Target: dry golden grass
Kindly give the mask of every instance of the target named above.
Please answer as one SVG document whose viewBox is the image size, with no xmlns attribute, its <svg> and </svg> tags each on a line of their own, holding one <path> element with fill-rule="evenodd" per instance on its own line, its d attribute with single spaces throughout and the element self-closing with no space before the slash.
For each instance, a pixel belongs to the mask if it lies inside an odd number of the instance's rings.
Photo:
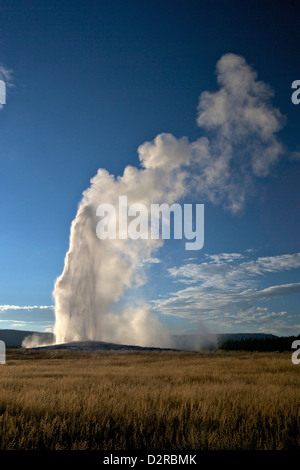
<svg viewBox="0 0 300 470">
<path fill-rule="evenodd" d="M 300 367 L 292 364 L 290 354 L 262 353 L 211 353 L 207 354 L 163 352 L 159 353 L 86 353 L 50 351 L 46 352 L 16 351 L 7 351 L 7 366 L 0 366 L 0 449 L 95 449 L 116 450 L 120 449 L 167 450 L 224 449 L 288 449 L 298 447 L 300 442 L 299 419 Z"/>
</svg>

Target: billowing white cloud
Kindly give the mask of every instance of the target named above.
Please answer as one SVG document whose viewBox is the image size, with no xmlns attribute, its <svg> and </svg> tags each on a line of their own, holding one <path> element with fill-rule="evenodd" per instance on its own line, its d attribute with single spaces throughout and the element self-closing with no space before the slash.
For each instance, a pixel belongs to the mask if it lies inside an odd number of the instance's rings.
<svg viewBox="0 0 300 470">
<path fill-rule="evenodd" d="M 198 117 L 197 121 L 199 126 L 209 129 L 218 129 L 221 134 L 232 143 L 238 142 L 252 134 L 267 142 L 268 140 L 273 138 L 275 133 L 281 129 L 283 122 L 283 117 L 279 111 L 271 106 L 269 101 L 273 94 L 272 90 L 266 83 L 257 80 L 257 74 L 247 63 L 244 58 L 235 54 L 226 54 L 217 62 L 217 79 L 220 86 L 220 90 L 216 92 L 204 92 L 201 94 L 198 108 Z"/>
<path fill-rule="evenodd" d="M 206 91 L 201 94 L 198 107 L 197 124 L 210 132 L 211 138 L 205 152 L 204 165 L 198 179 L 200 187 L 206 188 L 207 195 L 212 202 L 223 204 L 234 212 L 238 211 L 243 208 L 247 197 L 253 193 L 255 177 L 260 177 L 268 175 L 285 150 L 275 134 L 283 127 L 285 119 L 278 109 L 274 108 L 270 101 L 273 95 L 271 88 L 266 83 L 257 80 L 257 74 L 246 62 L 243 57 L 233 54 L 225 54 L 217 64 L 217 78 L 220 89 L 214 93 Z M 193 146 L 197 153 L 197 142 Z"/>
<path fill-rule="evenodd" d="M 96 236 L 96 211 L 99 204 L 111 204 L 117 208 L 119 196 L 127 196 L 128 205 L 135 203 L 144 204 L 148 210 L 153 203 L 175 203 L 190 195 L 199 198 L 203 204 L 208 201 L 220 204 L 234 212 L 241 210 L 254 190 L 256 178 L 268 175 L 284 149 L 275 135 L 283 126 L 283 118 L 280 112 L 272 106 L 270 101 L 272 94 L 270 87 L 258 80 L 254 71 L 241 56 L 226 53 L 217 64 L 219 91 L 202 93 L 199 102 L 197 123 L 208 134 L 191 143 L 186 137 L 178 138 L 168 133 L 161 133 L 150 142 L 143 143 L 138 149 L 140 167 L 127 166 L 122 176 L 115 177 L 103 169 L 99 169 L 90 186 L 83 194 L 76 217 L 71 225 L 70 244 L 62 275 L 57 279 L 54 290 L 56 323 L 55 328 L 56 337 L 59 342 L 77 339 L 98 339 L 109 340 L 113 330 L 115 339 L 122 341 L 123 329 L 121 315 L 117 323 L 114 306 L 124 294 L 127 288 L 147 282 L 147 275 L 136 274 L 142 259 L 151 259 L 162 244 L 161 240 L 137 240 L 123 239 L 99 241 Z M 202 264 L 201 268 L 191 264 L 183 268 L 192 274 L 184 277 L 189 282 L 193 282 L 195 276 L 212 285 L 213 277 L 219 284 L 224 286 L 229 283 L 237 289 L 245 288 L 245 284 L 236 270 L 233 274 L 228 271 L 229 262 L 240 260 L 234 253 L 229 257 L 223 256 Z M 147 318 L 147 307 L 143 317 L 140 308 L 136 307 L 130 313 L 142 328 L 132 329 L 131 342 L 147 340 L 143 322 L 138 322 L 138 318 Z M 256 264 L 239 268 L 254 276 L 260 268 Z M 171 274 L 177 275 L 175 269 Z"/>
<path fill-rule="evenodd" d="M 144 168 L 150 169 L 163 168 L 170 170 L 181 167 L 182 165 L 189 164 L 191 157 L 191 147 L 186 137 L 177 140 L 172 134 L 162 133 L 155 138 L 153 142 L 146 142 L 138 147 L 139 158 Z"/>
</svg>

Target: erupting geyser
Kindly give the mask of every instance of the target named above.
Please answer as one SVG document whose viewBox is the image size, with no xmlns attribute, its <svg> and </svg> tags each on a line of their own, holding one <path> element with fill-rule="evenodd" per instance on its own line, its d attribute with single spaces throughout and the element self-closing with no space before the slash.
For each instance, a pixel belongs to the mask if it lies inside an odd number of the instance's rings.
<svg viewBox="0 0 300 470">
<path fill-rule="evenodd" d="M 99 219 L 96 215 L 97 206 L 102 203 L 110 203 L 117 206 L 119 195 L 126 195 L 130 203 L 142 203 L 149 207 L 152 202 L 172 202 L 184 194 L 183 172 L 170 170 L 167 164 L 165 168 L 145 168 L 140 170 L 130 167 L 126 168 L 122 177 L 116 179 L 104 170 L 99 170 L 96 176 L 92 179 L 90 187 L 84 194 L 75 219 L 71 225 L 70 247 L 66 256 L 64 270 L 61 276 L 57 279 L 54 290 L 56 323 L 55 332 L 57 343 L 75 340 L 101 340 L 146 345 L 153 345 L 154 337 L 159 334 L 159 324 L 151 315 L 146 305 L 139 305 L 120 313 L 112 308 L 116 301 L 123 295 L 126 288 L 143 282 L 143 277 L 136 269 L 141 259 L 149 258 L 152 252 L 161 244 L 161 240 L 133 240 L 129 239 L 99 240 L 96 234 L 96 226 Z M 161 145 L 174 140 L 174 145 L 183 145 L 170 136 L 162 135 L 156 139 Z M 140 153 L 144 152 L 142 147 Z"/>
<path fill-rule="evenodd" d="M 271 167 L 278 159 L 283 149 L 275 134 L 281 128 L 282 115 L 270 105 L 271 90 L 267 85 L 256 79 L 256 74 L 241 56 L 226 53 L 217 64 L 219 90 L 213 93 L 205 92 L 200 96 L 197 122 L 199 126 L 210 131 L 213 139 L 202 137 L 191 143 L 185 138 L 178 139 L 170 134 L 160 134 L 151 142 L 144 143 L 138 150 L 141 168 L 127 167 L 122 176 L 116 178 L 101 168 L 91 182 L 91 186 L 85 191 L 76 216 L 71 226 L 70 243 L 62 275 L 57 279 L 54 290 L 55 306 L 55 334 L 57 343 L 82 340 L 98 340 L 150 346 L 167 344 L 156 344 L 164 338 L 159 324 L 148 305 L 137 305 L 121 312 L 114 307 L 127 288 L 143 283 L 145 279 L 137 269 L 140 260 L 150 257 L 161 244 L 162 240 L 143 239 L 133 240 L 129 239 L 99 240 L 96 234 L 96 228 L 99 218 L 95 215 L 99 204 L 118 204 L 119 196 L 127 196 L 128 204 L 143 203 L 150 211 L 150 204 L 161 203 L 171 204 L 178 201 L 189 193 L 198 194 L 200 202 L 221 203 L 232 212 L 236 212 L 242 208 L 249 193 L 253 193 L 254 178 L 268 175 Z"/>
</svg>

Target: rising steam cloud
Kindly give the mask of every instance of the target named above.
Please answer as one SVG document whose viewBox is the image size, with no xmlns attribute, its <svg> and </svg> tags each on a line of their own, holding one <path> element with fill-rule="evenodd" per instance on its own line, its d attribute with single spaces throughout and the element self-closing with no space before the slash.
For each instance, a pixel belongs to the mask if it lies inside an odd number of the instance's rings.
<svg viewBox="0 0 300 470">
<path fill-rule="evenodd" d="M 170 346 L 168 339 L 148 305 L 138 304 L 120 312 L 114 306 L 128 288 L 146 282 L 146 278 L 137 269 L 141 260 L 152 256 L 162 244 L 162 240 L 98 240 L 96 233 L 96 226 L 99 219 L 96 215 L 98 205 L 104 203 L 118 205 L 119 196 L 127 196 L 128 204 L 143 203 L 149 209 L 152 203 L 175 203 L 190 193 L 197 194 L 200 202 L 210 202 L 222 205 L 234 213 L 242 209 L 248 196 L 253 193 L 256 178 L 268 175 L 284 150 L 276 136 L 283 124 L 283 115 L 271 105 L 272 90 L 264 83 L 257 80 L 257 75 L 241 56 L 226 53 L 217 64 L 218 91 L 202 93 L 199 100 L 197 123 L 208 134 L 192 143 L 185 137 L 179 139 L 168 133 L 159 134 L 152 142 L 146 142 L 138 148 L 140 167 L 127 166 L 122 176 L 116 177 L 110 174 L 104 169 L 99 169 L 90 186 L 84 193 L 75 218 L 71 226 L 69 251 L 66 256 L 63 273 L 56 281 L 54 290 L 55 306 L 55 334 L 57 343 L 79 340 L 99 340 L 147 346 L 158 345 Z"/>
</svg>

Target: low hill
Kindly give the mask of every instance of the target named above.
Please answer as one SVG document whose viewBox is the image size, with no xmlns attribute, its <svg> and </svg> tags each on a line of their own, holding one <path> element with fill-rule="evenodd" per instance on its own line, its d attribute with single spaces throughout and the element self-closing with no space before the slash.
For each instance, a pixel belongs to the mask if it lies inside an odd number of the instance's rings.
<svg viewBox="0 0 300 470">
<path fill-rule="evenodd" d="M 67 343 L 36 347 L 31 349 L 40 350 L 57 350 L 80 351 L 120 351 L 124 352 L 137 351 L 135 352 L 144 351 L 156 351 L 171 350 L 166 348 L 146 347 L 139 346 L 133 345 L 126 345 L 106 342 L 100 341 L 76 341 Z"/>
<path fill-rule="evenodd" d="M 265 341 L 272 342 L 271 348 L 274 343 L 270 340 L 275 340 L 279 337 L 270 334 L 256 333 L 235 333 L 233 334 L 221 334 L 215 335 L 211 334 L 205 335 L 198 334 L 184 335 L 171 335 L 170 347 L 173 349 L 195 351 L 202 349 L 214 349 L 218 347 L 223 349 L 230 347 L 237 349 L 248 347 L 253 347 L 259 343 L 260 347 L 264 347 Z M 54 342 L 54 334 L 48 333 L 20 330 L 4 329 L 0 331 L 0 340 L 4 341 L 7 347 L 21 348 L 25 338 L 33 337 L 35 345 L 45 346 Z M 106 345 L 112 345 L 112 343 L 98 341 L 93 343 L 96 348 L 96 342 L 101 349 L 106 348 Z M 114 345 L 118 348 L 123 347 L 128 349 L 128 345 Z M 27 339 L 27 347 L 31 347 L 31 343 Z M 84 344 L 90 342 L 80 342 L 82 348 Z M 134 348 L 138 348 L 142 346 L 134 346 Z M 77 343 L 68 343 L 74 345 Z M 155 350 L 160 348 L 151 348 Z M 50 347 L 57 347 L 55 345 Z"/>
<path fill-rule="evenodd" d="M 271 334 L 255 333 L 230 333 L 226 334 L 208 334 L 204 335 L 200 334 L 172 335 L 171 338 L 171 343 L 174 348 L 182 350 L 198 351 L 201 349 L 216 349 L 221 344 L 223 344 L 228 341 L 239 341 L 251 339 L 259 339 L 263 340 L 267 339 L 276 338 L 276 336 Z"/>
<path fill-rule="evenodd" d="M 219 349 L 225 350 L 236 351 L 257 351 L 266 352 L 279 351 L 277 352 L 291 351 L 292 345 L 295 340 L 299 340 L 300 336 L 292 336 L 288 337 L 268 337 L 264 338 L 256 337 L 245 338 L 237 340 L 228 339 L 218 345 Z"/>
<path fill-rule="evenodd" d="M 0 340 L 5 342 L 6 347 L 12 347 L 18 348 L 22 346 L 22 343 L 25 338 L 34 334 L 38 340 L 42 343 L 42 342 L 46 343 L 50 343 L 54 341 L 54 335 L 51 333 L 47 333 L 31 331 L 20 330 L 8 329 L 0 330 Z"/>
</svg>

